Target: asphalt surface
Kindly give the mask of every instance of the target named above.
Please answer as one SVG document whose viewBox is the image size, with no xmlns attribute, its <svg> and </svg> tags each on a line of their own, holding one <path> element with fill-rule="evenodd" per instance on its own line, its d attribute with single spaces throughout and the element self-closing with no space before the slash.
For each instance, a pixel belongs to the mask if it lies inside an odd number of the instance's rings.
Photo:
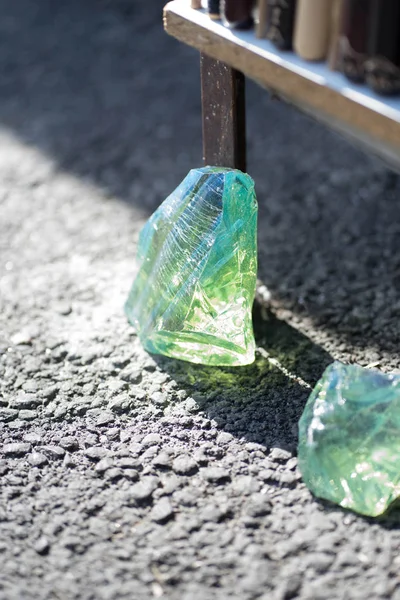
<svg viewBox="0 0 400 600">
<path fill-rule="evenodd" d="M 333 359 L 378 365 L 384 372 L 398 369 L 400 297 L 400 187 L 397 177 L 328 131 L 249 85 L 249 171 L 256 181 L 259 204 L 260 292 L 253 317 L 259 350 L 254 365 L 239 369 L 204 368 L 145 354 L 121 310 L 135 273 L 136 240 L 144 220 L 201 158 L 198 56 L 163 33 L 160 0 L 57 0 L 0 0 L 0 600 L 91 600 L 169 598 L 175 600 L 400 599 L 400 517 L 397 510 L 379 520 L 364 519 L 311 497 L 296 469 L 297 424 L 311 387 Z"/>
</svg>

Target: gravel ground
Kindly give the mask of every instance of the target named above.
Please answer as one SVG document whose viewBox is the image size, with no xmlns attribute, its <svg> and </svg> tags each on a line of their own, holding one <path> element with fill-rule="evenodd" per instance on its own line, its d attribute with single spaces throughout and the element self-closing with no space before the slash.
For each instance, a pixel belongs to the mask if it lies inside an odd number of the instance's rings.
<svg viewBox="0 0 400 600">
<path fill-rule="evenodd" d="M 377 521 L 364 519 L 313 498 L 302 483 L 296 467 L 297 423 L 310 389 L 333 358 L 380 366 L 384 371 L 398 369 L 400 297 L 400 188 L 397 177 L 329 132 L 249 84 L 249 170 L 256 182 L 260 206 L 259 248 L 261 286 L 253 317 L 259 350 L 253 366 L 234 370 L 195 366 L 145 354 L 121 310 L 134 275 L 137 234 L 148 215 L 201 158 L 198 56 L 162 33 L 160 1 L 118 0 L 0 1 L 0 521 L 0 600 L 67 599 L 91 600 L 169 598 L 174 600 L 367 599 L 400 598 L 400 516 L 396 511 Z"/>
</svg>

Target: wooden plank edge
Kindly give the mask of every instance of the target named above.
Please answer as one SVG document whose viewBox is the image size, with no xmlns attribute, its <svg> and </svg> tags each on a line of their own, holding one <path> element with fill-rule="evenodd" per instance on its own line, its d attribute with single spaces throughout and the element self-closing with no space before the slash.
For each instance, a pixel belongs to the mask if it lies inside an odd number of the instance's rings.
<svg viewBox="0 0 400 600">
<path fill-rule="evenodd" d="M 176 13 L 171 2 L 164 7 L 164 27 L 166 32 L 180 41 L 232 66 L 273 92 L 283 96 L 294 104 L 299 103 L 317 111 L 327 119 L 331 117 L 336 121 L 340 121 L 356 131 L 361 131 L 398 151 L 400 161 L 400 124 L 383 115 L 364 106 L 334 90 L 323 85 L 307 79 L 287 69 L 283 66 L 268 61 L 244 47 L 240 47 L 233 41 L 223 39 L 214 32 L 206 28 L 196 24 Z"/>
</svg>

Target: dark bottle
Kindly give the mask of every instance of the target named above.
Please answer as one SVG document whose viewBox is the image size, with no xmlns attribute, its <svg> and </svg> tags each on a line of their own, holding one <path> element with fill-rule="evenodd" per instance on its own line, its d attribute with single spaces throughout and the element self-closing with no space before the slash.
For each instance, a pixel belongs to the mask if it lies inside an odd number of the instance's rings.
<svg viewBox="0 0 400 600">
<path fill-rule="evenodd" d="M 210 18 L 214 20 L 220 19 L 220 0 L 208 0 L 208 4 L 207 5 L 208 9 L 207 11 Z"/>
<path fill-rule="evenodd" d="M 367 55 L 368 25 L 371 13 L 370 0 L 344 0 L 341 29 L 339 40 L 338 57 L 339 70 L 343 72 L 348 79 L 356 83 L 360 83 L 364 81 L 365 77 L 365 66 Z"/>
<path fill-rule="evenodd" d="M 242 30 L 251 28 L 254 24 L 253 14 L 254 0 L 224 0 L 222 4 L 222 9 L 225 24 L 230 28 Z"/>
<path fill-rule="evenodd" d="M 292 47 L 295 13 L 297 0 L 269 0 L 267 4 L 267 38 L 273 42 L 275 46 L 281 50 L 290 50 Z"/>
<path fill-rule="evenodd" d="M 395 94 L 400 92 L 400 0 L 370 0 L 371 6 L 369 22 L 367 51 L 368 59 L 365 64 L 367 84 L 377 93 L 387 95 Z"/>
</svg>

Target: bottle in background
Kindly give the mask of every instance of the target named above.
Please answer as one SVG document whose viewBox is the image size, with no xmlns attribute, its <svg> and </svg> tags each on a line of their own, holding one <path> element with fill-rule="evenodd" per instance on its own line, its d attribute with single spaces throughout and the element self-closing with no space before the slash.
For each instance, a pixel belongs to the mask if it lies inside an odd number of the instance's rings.
<svg viewBox="0 0 400 600">
<path fill-rule="evenodd" d="M 220 19 L 220 0 L 208 0 L 207 7 L 207 9 L 208 15 L 211 19 L 216 20 Z"/>
<path fill-rule="evenodd" d="M 328 62 L 330 69 L 334 70 L 338 70 L 339 66 L 338 64 L 339 46 L 339 38 L 341 34 L 342 22 L 342 17 L 343 9 L 344 5 L 347 0 L 333 0 L 332 9 L 330 38 L 328 56 Z"/>
<path fill-rule="evenodd" d="M 340 71 L 344 73 L 349 80 L 356 83 L 362 83 L 365 79 L 365 65 L 367 57 L 368 25 L 371 13 L 369 0 L 345 0 L 343 7 L 341 30 L 338 47 L 338 67 Z"/>
<path fill-rule="evenodd" d="M 257 4 L 258 8 L 258 21 L 256 29 L 256 34 L 257 38 L 264 38 L 266 34 L 267 28 L 267 18 L 268 4 L 268 0 L 258 0 Z"/>
<path fill-rule="evenodd" d="M 267 32 L 266 34 L 268 39 L 272 41 L 277 48 L 281 50 L 289 50 L 292 48 L 294 24 L 297 0 L 268 0 L 267 5 Z"/>
<path fill-rule="evenodd" d="M 371 8 L 369 21 L 367 50 L 368 58 L 365 64 L 366 80 L 368 85 L 377 93 L 387 95 L 400 93 L 400 0 L 370 0 Z"/>
<path fill-rule="evenodd" d="M 332 0 L 298 0 L 296 10 L 293 42 L 293 46 L 297 54 L 303 59 L 313 61 L 317 61 L 325 59 L 328 53 L 330 37 L 332 6 Z"/>
<path fill-rule="evenodd" d="M 254 0 L 223 0 L 222 5 L 222 12 L 225 24 L 229 27 L 234 29 L 243 30 L 252 28 L 254 24 L 253 14 Z"/>
</svg>

